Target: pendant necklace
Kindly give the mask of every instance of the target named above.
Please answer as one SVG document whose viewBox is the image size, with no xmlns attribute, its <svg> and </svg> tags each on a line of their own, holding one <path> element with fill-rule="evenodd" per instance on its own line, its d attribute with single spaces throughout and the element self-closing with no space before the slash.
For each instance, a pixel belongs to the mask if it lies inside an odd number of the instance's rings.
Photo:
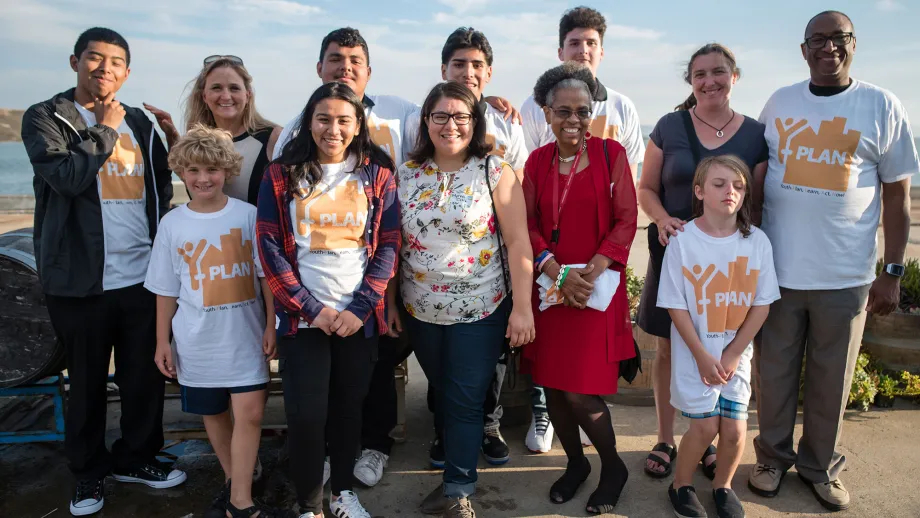
<svg viewBox="0 0 920 518">
<path fill-rule="evenodd" d="M 717 138 L 723 138 L 724 134 L 723 130 L 732 122 L 735 117 L 736 113 L 732 109 L 732 116 L 727 123 L 720 128 L 717 128 L 704 120 L 700 118 L 696 112 L 696 107 L 694 107 L 692 111 L 693 114 L 699 121 L 713 129 L 716 130 L 716 134 Z"/>
<path fill-rule="evenodd" d="M 561 158 L 561 157 L 558 159 L 560 163 L 567 163 L 572 162 L 575 158 L 577 154 L 578 153 L 566 158 Z M 586 137 L 583 141 L 581 152 L 584 152 L 586 148 L 587 141 Z"/>
</svg>

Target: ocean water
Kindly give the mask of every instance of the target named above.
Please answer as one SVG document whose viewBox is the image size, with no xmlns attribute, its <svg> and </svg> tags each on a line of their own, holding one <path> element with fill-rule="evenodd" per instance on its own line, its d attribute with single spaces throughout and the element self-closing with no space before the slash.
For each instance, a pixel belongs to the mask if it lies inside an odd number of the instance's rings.
<svg viewBox="0 0 920 518">
<path fill-rule="evenodd" d="M 19 142 L 0 142 L 0 195 L 29 195 L 33 194 L 32 182 L 33 174 L 31 166 L 23 144 Z M 912 179 L 912 186 L 920 186 L 920 175 L 915 175 Z M 915 138 L 916 145 L 920 150 L 920 138 Z"/>
</svg>

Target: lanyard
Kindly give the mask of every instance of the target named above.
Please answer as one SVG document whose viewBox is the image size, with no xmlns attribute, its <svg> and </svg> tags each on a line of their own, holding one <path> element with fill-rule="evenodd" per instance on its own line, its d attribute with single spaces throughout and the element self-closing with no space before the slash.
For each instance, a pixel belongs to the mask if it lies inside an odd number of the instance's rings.
<svg viewBox="0 0 920 518">
<path fill-rule="evenodd" d="M 559 223 L 562 209 L 567 198 L 572 181 L 572 178 L 575 174 L 582 155 L 587 147 L 583 145 L 576 154 L 562 191 L 561 200 L 559 194 L 559 159 L 558 148 L 555 154 L 553 165 L 553 227 L 551 239 L 551 246 L 554 248 L 558 244 L 560 231 L 559 230 Z"/>
</svg>

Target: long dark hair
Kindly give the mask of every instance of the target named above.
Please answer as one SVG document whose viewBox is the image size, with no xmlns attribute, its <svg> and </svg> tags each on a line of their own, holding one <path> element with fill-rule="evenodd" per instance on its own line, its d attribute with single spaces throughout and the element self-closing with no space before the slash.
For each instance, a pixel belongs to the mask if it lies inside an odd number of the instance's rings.
<svg viewBox="0 0 920 518">
<path fill-rule="evenodd" d="M 721 53 L 728 63 L 733 75 L 740 76 L 741 72 L 737 65 L 736 59 L 732 51 L 724 45 L 717 43 L 709 43 L 700 48 L 692 54 L 684 73 L 684 81 L 692 85 L 692 66 L 696 58 L 713 53 Z M 697 100 L 692 91 L 688 98 L 682 103 L 675 107 L 675 111 L 688 110 L 696 106 Z"/>
<path fill-rule="evenodd" d="M 281 156 L 273 162 L 284 166 L 289 176 L 288 184 L 290 192 L 295 193 L 303 180 L 308 182 L 310 192 L 322 178 L 322 169 L 319 163 L 318 150 L 310 130 L 313 115 L 318 104 L 325 99 L 338 99 L 349 103 L 354 107 L 359 130 L 346 150 L 346 155 L 355 157 L 358 168 L 362 167 L 367 158 L 372 163 L 391 170 L 395 169 L 393 163 L 387 153 L 373 143 L 370 138 L 363 104 L 350 87 L 341 82 L 330 82 L 319 87 L 312 95 L 302 113 L 299 133 L 283 147 Z"/>
<path fill-rule="evenodd" d="M 717 155 L 704 158 L 697 167 L 692 184 L 693 195 L 692 200 L 693 217 L 703 216 L 703 202 L 694 194 L 697 186 L 702 187 L 705 183 L 707 175 L 711 167 L 718 165 L 733 171 L 741 177 L 745 186 L 745 192 L 742 200 L 742 204 L 737 214 L 737 225 L 743 236 L 747 237 L 751 234 L 753 203 L 752 193 L 753 189 L 751 172 L 745 162 L 736 156 L 730 155 Z"/>
<path fill-rule="evenodd" d="M 428 118 L 439 101 L 443 98 L 459 100 L 464 103 L 472 115 L 473 133 L 468 149 L 468 155 L 484 159 L 491 150 L 491 146 L 486 143 L 486 122 L 482 112 L 477 105 L 477 100 L 471 90 L 466 86 L 456 82 L 449 81 L 440 83 L 430 91 L 422 106 L 417 139 L 413 151 L 409 153 L 409 159 L 421 164 L 434 156 L 435 148 L 429 134 Z"/>
</svg>

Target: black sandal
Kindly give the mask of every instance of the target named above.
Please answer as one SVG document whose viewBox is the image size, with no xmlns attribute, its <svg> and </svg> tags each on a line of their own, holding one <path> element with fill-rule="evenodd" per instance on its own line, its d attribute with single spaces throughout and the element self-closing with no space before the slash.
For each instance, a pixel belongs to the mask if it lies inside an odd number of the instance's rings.
<svg viewBox="0 0 920 518">
<path fill-rule="evenodd" d="M 672 473 L 672 465 L 676 460 L 678 453 L 676 446 L 672 446 L 662 442 L 657 444 L 648 455 L 646 461 L 650 460 L 664 467 L 664 471 L 660 472 L 650 469 L 647 463 L 644 468 L 646 474 L 653 478 L 660 479 L 669 477 Z M 661 457 L 653 453 L 658 452 L 663 453 L 669 456 L 670 460 L 666 461 Z"/>
<path fill-rule="evenodd" d="M 561 504 L 570 501 L 575 495 L 578 489 L 585 481 L 589 476 L 591 472 L 591 466 L 590 462 L 586 457 L 582 457 L 584 465 L 583 472 L 580 473 L 568 466 L 562 476 L 553 483 L 550 490 L 549 497 L 551 502 L 555 504 Z"/>
<path fill-rule="evenodd" d="M 237 509 L 228 499 L 226 510 L 232 518 L 251 518 L 258 513 L 257 518 L 281 518 L 285 515 L 276 509 L 263 505 L 257 503 L 245 509 Z"/>
<path fill-rule="evenodd" d="M 705 476 L 710 480 L 714 480 L 715 475 L 716 471 L 716 467 L 717 459 L 708 465 L 707 466 L 705 462 L 707 457 L 711 455 L 717 455 L 717 450 L 715 446 L 710 444 L 708 448 L 705 451 L 700 461 L 702 465 L 702 470 Z"/>
</svg>

